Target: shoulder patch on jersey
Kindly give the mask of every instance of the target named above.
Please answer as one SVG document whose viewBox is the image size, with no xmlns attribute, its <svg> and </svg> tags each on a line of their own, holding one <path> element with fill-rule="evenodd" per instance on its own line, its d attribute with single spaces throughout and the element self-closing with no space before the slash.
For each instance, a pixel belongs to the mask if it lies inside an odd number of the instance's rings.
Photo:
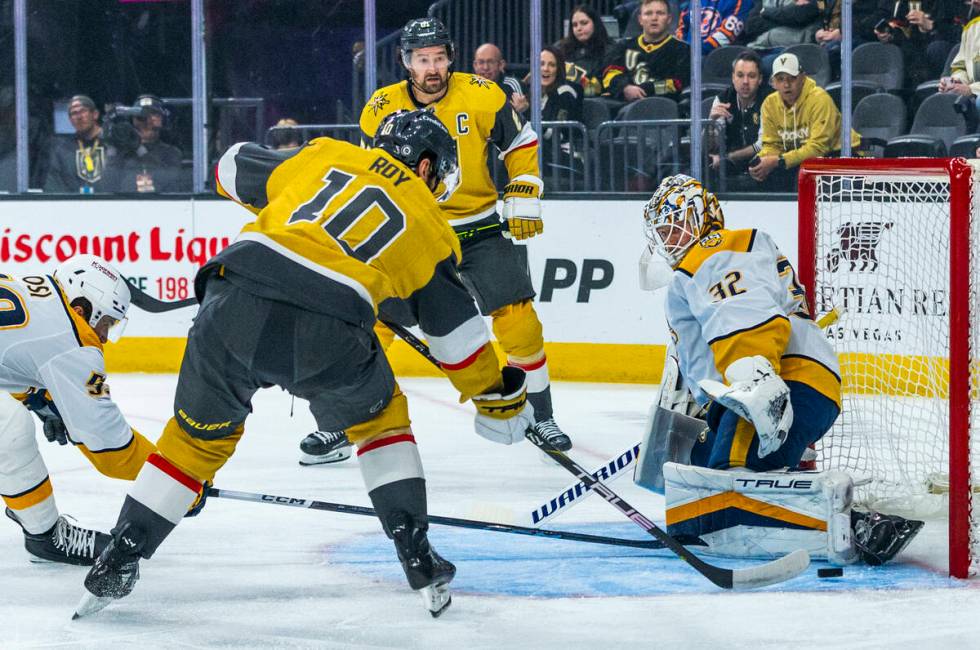
<svg viewBox="0 0 980 650">
<path fill-rule="evenodd" d="M 691 277 L 697 272 L 701 265 L 713 255 L 723 251 L 744 253 L 751 250 L 754 242 L 756 233 L 756 229 L 746 229 L 742 230 L 719 230 L 708 234 L 700 240 L 691 248 L 676 269 Z"/>
<path fill-rule="evenodd" d="M 478 86 L 482 88 L 489 88 L 491 83 L 489 80 L 479 75 L 473 74 L 470 78 L 469 84 Z"/>
<path fill-rule="evenodd" d="M 377 116 L 379 112 L 385 109 L 391 102 L 388 96 L 387 90 L 379 90 L 369 102 L 367 106 L 372 112 L 373 116 Z"/>
</svg>

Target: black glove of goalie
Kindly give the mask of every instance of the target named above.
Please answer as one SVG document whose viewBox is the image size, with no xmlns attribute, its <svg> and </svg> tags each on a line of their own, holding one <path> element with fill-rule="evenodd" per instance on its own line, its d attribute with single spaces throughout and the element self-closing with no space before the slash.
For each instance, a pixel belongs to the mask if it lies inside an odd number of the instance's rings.
<svg viewBox="0 0 980 650">
<path fill-rule="evenodd" d="M 31 411 L 35 413 L 42 422 L 44 436 L 50 442 L 56 442 L 61 445 L 68 444 L 67 430 L 57 408 L 50 395 L 47 391 L 32 388 L 21 401 Z"/>
</svg>

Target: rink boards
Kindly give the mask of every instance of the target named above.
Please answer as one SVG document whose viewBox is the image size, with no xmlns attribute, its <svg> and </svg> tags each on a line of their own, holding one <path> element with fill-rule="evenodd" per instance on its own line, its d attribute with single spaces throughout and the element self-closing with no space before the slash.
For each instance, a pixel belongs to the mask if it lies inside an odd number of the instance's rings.
<svg viewBox="0 0 980 650">
<path fill-rule="evenodd" d="M 545 234 L 528 242 L 532 278 L 537 292 L 536 307 L 543 323 L 551 375 L 556 379 L 648 383 L 659 382 L 665 345 L 669 341 L 660 296 L 640 291 L 636 264 L 645 243 L 642 227 L 642 201 L 544 201 Z M 0 271 L 15 275 L 50 272 L 57 263 L 76 253 L 94 253 L 113 262 L 146 292 L 163 300 L 180 300 L 193 294 L 193 276 L 202 263 L 231 242 L 252 215 L 232 202 L 211 200 L 149 200 L 19 201 L 0 201 Z M 161 314 L 132 311 L 125 339 L 105 349 L 110 372 L 174 372 L 178 369 L 194 308 Z M 791 262 L 796 260 L 796 202 L 722 202 L 729 228 L 765 228 Z M 390 352 L 395 371 L 404 376 L 431 376 L 435 370 L 400 341 Z"/>
</svg>

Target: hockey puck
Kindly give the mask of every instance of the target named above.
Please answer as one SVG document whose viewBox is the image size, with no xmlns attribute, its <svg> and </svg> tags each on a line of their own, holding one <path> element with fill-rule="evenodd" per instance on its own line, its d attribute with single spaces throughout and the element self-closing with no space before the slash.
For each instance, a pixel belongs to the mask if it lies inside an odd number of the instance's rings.
<svg viewBox="0 0 980 650">
<path fill-rule="evenodd" d="M 819 578 L 827 578 L 842 577 L 844 573 L 843 569 L 838 567 L 831 568 L 822 568 L 818 569 L 817 574 Z"/>
</svg>

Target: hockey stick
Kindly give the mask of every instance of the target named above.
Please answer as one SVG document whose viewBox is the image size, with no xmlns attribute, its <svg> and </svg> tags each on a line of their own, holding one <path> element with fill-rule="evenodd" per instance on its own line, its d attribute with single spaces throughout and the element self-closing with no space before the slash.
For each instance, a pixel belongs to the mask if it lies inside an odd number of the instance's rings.
<svg viewBox="0 0 980 650">
<path fill-rule="evenodd" d="M 530 517 L 533 526 L 539 526 L 563 513 L 592 493 L 590 488 L 585 485 L 583 481 L 579 480 L 561 490 L 554 496 L 540 505 L 531 512 Z M 593 477 L 609 482 L 627 474 L 626 470 L 633 467 L 639 453 L 640 443 L 638 442 L 608 460 L 591 473 Z"/>
<path fill-rule="evenodd" d="M 130 289 L 132 305 L 150 313 L 161 313 L 183 308 L 197 304 L 197 298 L 192 298 L 171 302 L 162 301 L 147 294 L 143 291 L 130 280 L 126 279 L 126 283 Z"/>
<path fill-rule="evenodd" d="M 455 231 L 460 242 L 471 242 L 479 240 L 499 232 L 503 233 L 505 237 L 509 237 L 509 230 L 507 222 L 499 222 L 463 230 Z"/>
<path fill-rule="evenodd" d="M 567 470 L 576 476 L 620 512 L 659 541 L 715 585 L 725 589 L 745 590 L 767 586 L 788 580 L 802 573 L 809 565 L 810 559 L 807 550 L 799 549 L 789 554 L 756 567 L 741 569 L 730 569 L 709 564 L 684 547 L 682 543 L 667 533 L 631 506 L 603 483 L 592 476 L 583 468 L 562 452 L 555 448 L 531 428 L 524 434 L 527 439 Z M 437 367 L 442 366 L 431 353 L 427 345 L 402 326 L 385 322 L 390 328 Z"/>
<path fill-rule="evenodd" d="M 428 523 L 456 527 L 495 532 L 616 546 L 631 547 L 652 550 L 665 548 L 663 544 L 655 540 L 634 540 L 557 530 L 549 530 L 489 522 L 432 515 L 428 515 Z M 375 509 L 367 507 L 256 493 L 227 490 L 210 487 L 207 492 L 209 497 L 222 498 L 350 514 L 369 516 L 376 516 Z M 699 538 L 690 538 L 687 543 L 704 545 Z"/>
</svg>

